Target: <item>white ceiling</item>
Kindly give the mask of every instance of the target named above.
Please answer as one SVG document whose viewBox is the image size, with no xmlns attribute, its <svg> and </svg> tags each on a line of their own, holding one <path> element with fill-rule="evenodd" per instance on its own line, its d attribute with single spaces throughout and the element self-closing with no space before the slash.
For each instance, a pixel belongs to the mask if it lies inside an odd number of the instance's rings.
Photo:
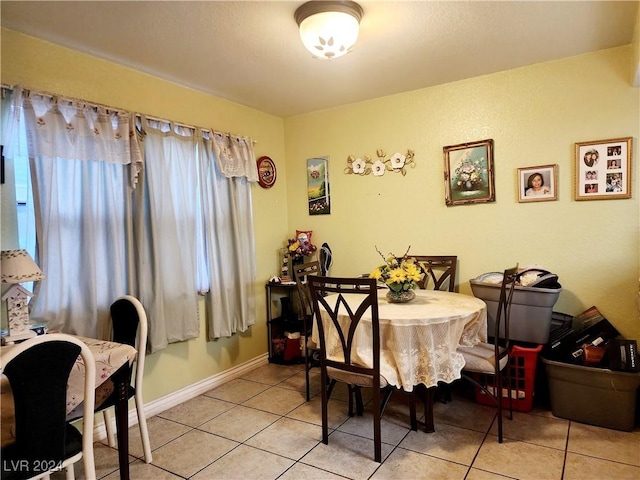
<svg viewBox="0 0 640 480">
<path fill-rule="evenodd" d="M 284 117 L 457 80 L 632 43 L 639 1 L 444 2 L 440 1 L 358 1 L 364 10 L 359 39 L 351 54 L 329 61 L 314 59 L 301 44 L 293 14 L 302 1 L 118 1 L 46 2 L 1 0 L 1 25 L 102 58 L 275 115 Z"/>
</svg>

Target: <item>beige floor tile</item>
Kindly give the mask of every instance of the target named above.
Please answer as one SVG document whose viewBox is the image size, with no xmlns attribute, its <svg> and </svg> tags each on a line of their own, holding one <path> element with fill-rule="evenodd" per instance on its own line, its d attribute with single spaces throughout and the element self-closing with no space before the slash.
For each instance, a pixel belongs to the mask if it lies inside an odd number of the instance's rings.
<svg viewBox="0 0 640 480">
<path fill-rule="evenodd" d="M 365 417 L 347 417 L 346 386 L 338 383 L 329 405 L 329 445 L 321 444 L 321 399 L 318 393 L 305 403 L 304 365 L 285 366 L 270 364 L 148 419 L 154 461 L 150 466 L 141 461 L 142 448 L 137 424 L 130 428 L 131 478 L 135 480 L 194 478 L 203 480 L 249 478 L 288 480 L 326 479 L 437 478 L 475 480 L 500 480 L 511 479 L 560 480 L 564 468 L 564 480 L 623 480 L 640 478 L 640 428 L 626 432 L 591 426 L 556 418 L 547 410 L 538 408 L 529 413 L 515 412 L 514 421 L 505 420 L 505 443 L 498 444 L 496 435 L 483 436 L 488 430 L 495 433 L 495 408 L 476 404 L 469 389 L 454 389 L 452 403 L 434 403 L 436 433 L 410 432 L 408 397 L 395 391 L 383 415 L 383 464 L 374 463 L 371 410 L 372 389 L 364 389 Z M 94 444 L 98 479 L 119 479 L 118 451 L 108 447 L 105 440 Z M 319 393 L 319 370 L 313 369 L 312 382 Z M 84 479 L 81 462 L 76 467 L 76 478 Z M 418 419 L 423 419 L 423 405 L 418 401 Z M 60 471 L 51 477 L 55 480 L 64 480 L 64 474 Z"/>
<path fill-rule="evenodd" d="M 94 457 L 96 474 L 96 478 L 100 479 L 114 472 L 119 476 L 119 466 L 118 451 L 100 443 L 94 443 Z M 74 464 L 75 479 L 86 479 L 84 472 L 83 462 L 82 459 Z M 61 480 L 65 479 L 64 470 L 51 475 L 52 480 Z M 130 463 L 136 460 L 134 457 L 130 456 Z"/>
<path fill-rule="evenodd" d="M 275 415 L 270 413 L 239 405 L 223 413 L 197 428 L 238 442 L 243 442 L 281 418 L 279 415 Z"/>
<path fill-rule="evenodd" d="M 300 459 L 321 441 L 322 437 L 322 431 L 320 426 L 287 418 L 282 418 L 245 442 L 248 445 L 296 460 Z"/>
<path fill-rule="evenodd" d="M 467 467 L 451 462 L 443 460 L 400 448 L 397 448 L 391 454 L 373 475 L 370 480 L 396 479 L 401 480 L 411 479 L 416 480 L 422 479 L 429 480 L 463 480 L 468 469 Z"/>
<path fill-rule="evenodd" d="M 444 423 L 461 427 L 485 433 L 489 430 L 492 422 L 496 415 L 496 408 L 478 404 L 460 396 L 454 396 L 452 401 L 444 404 L 438 401 L 434 402 L 434 422 L 437 430 L 439 424 Z"/>
<path fill-rule="evenodd" d="M 506 480 L 510 478 L 505 476 L 485 471 L 474 468 L 471 468 L 465 480 Z"/>
<path fill-rule="evenodd" d="M 571 453 L 567 454 L 563 480 L 600 480 L 604 479 L 611 480 L 636 480 L 640 478 L 640 467 L 629 465 Z"/>
<path fill-rule="evenodd" d="M 345 477 L 340 476 L 299 462 L 297 462 L 282 475 L 278 480 L 344 480 Z"/>
<path fill-rule="evenodd" d="M 305 403 L 305 397 L 299 392 L 277 387 L 273 387 L 244 402 L 243 405 L 280 415 L 284 415 Z"/>
<path fill-rule="evenodd" d="M 201 395 L 162 412 L 157 416 L 193 427 L 198 426 L 208 421 L 218 415 L 234 407 L 233 403 L 227 402 L 206 396 Z"/>
<path fill-rule="evenodd" d="M 286 379 L 277 385 L 280 387 L 295 390 L 306 396 L 306 378 L 304 370 Z M 317 368 L 310 371 L 309 389 L 311 398 L 312 397 L 320 393 L 320 377 Z"/>
<path fill-rule="evenodd" d="M 147 424 L 150 442 L 152 451 L 173 440 L 183 434 L 191 430 L 191 427 L 178 423 L 156 416 L 147 419 Z M 141 459 L 144 455 L 143 447 L 141 440 L 139 427 L 137 424 L 129 428 L 129 453 Z M 108 443 L 105 438 L 102 443 Z"/>
<path fill-rule="evenodd" d="M 467 429 L 445 424 L 437 425 L 436 431 L 432 433 L 425 433 L 424 431 L 410 432 L 399 446 L 406 449 L 440 458 L 446 460 L 452 461 L 469 466 L 482 445 L 484 434 Z"/>
<path fill-rule="evenodd" d="M 625 432 L 611 429 L 571 422 L 569 433 L 569 440 L 567 450 L 570 452 L 582 454 L 607 460 L 640 466 L 640 434 L 636 432 Z"/>
<path fill-rule="evenodd" d="M 393 445 L 398 445 L 410 430 L 410 424 L 409 414 L 408 410 L 403 418 L 401 415 L 393 415 L 397 412 L 389 411 L 381 418 L 381 437 L 383 442 Z M 337 428 L 340 431 L 368 438 L 373 440 L 373 414 L 370 409 L 366 409 L 363 416 L 353 416 Z"/>
<path fill-rule="evenodd" d="M 564 459 L 564 452 L 559 450 L 514 440 L 506 439 L 503 444 L 498 443 L 496 436 L 488 435 L 483 444 L 477 457 L 474 461 L 472 466 L 479 469 L 523 480 L 560 480 L 562 476 L 562 471 Z"/>
<path fill-rule="evenodd" d="M 321 412 L 321 396 L 317 396 L 306 402 L 287 414 L 286 417 L 313 423 L 317 425 L 322 425 Z M 348 407 L 347 403 L 340 400 L 330 399 L 328 406 L 328 425 L 329 429 L 335 429 L 349 418 L 347 413 Z"/>
<path fill-rule="evenodd" d="M 245 374 L 240 378 L 270 385 L 275 385 L 296 374 L 303 368 L 303 365 L 296 365 L 292 366 L 273 364 L 268 364 L 259 367 Z"/>
<path fill-rule="evenodd" d="M 509 421 L 508 412 L 505 412 L 503 423 L 503 436 L 509 438 L 563 450 L 565 449 L 568 436 L 569 425 L 569 421 L 552 417 L 517 412 L 513 412 L 513 419 Z M 497 420 L 493 424 L 491 430 L 492 434 L 497 435 L 498 431 Z"/>
<path fill-rule="evenodd" d="M 137 480 L 179 480 L 182 478 L 155 466 L 152 464 L 146 464 L 143 460 L 138 460 L 130 465 L 130 478 Z M 103 478 L 106 480 L 119 480 L 120 478 L 119 470 Z"/>
<path fill-rule="evenodd" d="M 241 403 L 269 388 L 269 386 L 264 384 L 253 381 L 249 381 L 241 378 L 237 378 L 214 389 L 207 391 L 203 395 L 234 403 Z"/>
<path fill-rule="evenodd" d="M 374 458 L 374 445 L 372 440 L 336 431 L 329 435 L 328 445 L 320 443 L 299 461 L 303 463 L 340 475 L 356 480 L 369 478 L 380 465 Z M 393 447 L 382 443 L 382 461 L 389 455 Z"/>
<path fill-rule="evenodd" d="M 184 477 L 189 477 L 207 466 L 226 453 L 236 447 L 238 443 L 221 437 L 197 430 L 193 430 L 155 451 L 153 464 Z"/>
<path fill-rule="evenodd" d="M 192 480 L 211 480 L 215 479 L 236 480 L 275 480 L 292 465 L 294 461 L 274 454 L 245 445 L 241 445 L 213 463 L 193 477 Z"/>
</svg>

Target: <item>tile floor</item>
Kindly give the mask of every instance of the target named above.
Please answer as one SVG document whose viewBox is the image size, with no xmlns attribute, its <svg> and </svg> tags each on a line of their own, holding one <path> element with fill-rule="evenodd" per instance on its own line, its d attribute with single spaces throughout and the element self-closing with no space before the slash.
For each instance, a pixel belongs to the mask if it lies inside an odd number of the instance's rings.
<svg viewBox="0 0 640 480">
<path fill-rule="evenodd" d="M 153 451 L 153 464 L 144 464 L 137 425 L 130 429 L 131 478 L 135 480 L 178 479 L 269 479 L 292 480 L 319 479 L 448 479 L 471 480 L 512 479 L 537 480 L 640 479 L 640 428 L 630 433 L 590 426 L 553 417 L 549 411 L 537 409 L 527 414 L 514 412 L 514 420 L 505 420 L 505 442 L 497 443 L 494 408 L 475 404 L 462 392 L 454 392 L 453 402 L 434 404 L 436 433 L 410 430 L 406 397 L 395 393 L 382 419 L 383 461 L 380 465 L 373 460 L 372 421 L 366 410 L 363 417 L 348 417 L 344 390 L 336 389 L 329 408 L 330 435 L 328 446 L 321 443 L 319 384 L 318 369 L 312 370 L 312 400 L 307 403 L 304 397 L 305 380 L 303 367 L 268 364 L 149 419 L 148 423 Z M 96 443 L 95 454 L 98 479 L 119 479 L 117 452 L 102 443 Z M 419 405 L 418 416 L 423 413 Z"/>
</svg>

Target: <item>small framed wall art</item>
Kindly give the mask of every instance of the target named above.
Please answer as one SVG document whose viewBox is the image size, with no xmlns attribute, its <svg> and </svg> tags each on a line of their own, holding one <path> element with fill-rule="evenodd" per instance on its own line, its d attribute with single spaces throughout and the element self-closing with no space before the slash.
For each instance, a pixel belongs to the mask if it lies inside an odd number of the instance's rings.
<svg viewBox="0 0 640 480">
<path fill-rule="evenodd" d="M 328 157 L 321 157 L 319 158 L 312 158 L 307 160 L 307 183 L 308 211 L 309 215 L 322 215 L 331 213 L 329 176 L 328 173 Z"/>
<path fill-rule="evenodd" d="M 271 188 L 275 184 L 277 177 L 277 172 L 275 164 L 271 158 L 267 156 L 262 156 L 257 160 L 258 178 L 258 182 L 260 186 L 266 189 Z"/>
<path fill-rule="evenodd" d="M 495 202 L 493 155 L 493 139 L 485 140 L 443 147 L 444 156 L 445 200 L 447 206 L 466 204 Z"/>
<path fill-rule="evenodd" d="M 538 166 L 518 168 L 518 201 L 522 203 L 525 202 L 533 202 L 557 200 L 557 165 L 544 165 Z"/>
<path fill-rule="evenodd" d="M 632 137 L 586 142 L 575 143 L 575 200 L 626 199 L 631 198 Z"/>
</svg>

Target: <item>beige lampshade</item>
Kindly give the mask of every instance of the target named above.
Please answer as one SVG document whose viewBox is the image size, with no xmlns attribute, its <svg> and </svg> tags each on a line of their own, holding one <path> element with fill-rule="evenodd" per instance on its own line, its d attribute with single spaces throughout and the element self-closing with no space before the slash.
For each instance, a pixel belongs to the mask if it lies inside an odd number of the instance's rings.
<svg viewBox="0 0 640 480">
<path fill-rule="evenodd" d="M 15 284 L 40 280 L 44 278 L 44 274 L 29 255 L 26 250 L 3 250 L 0 254 L 0 275 L 2 283 Z"/>
</svg>

